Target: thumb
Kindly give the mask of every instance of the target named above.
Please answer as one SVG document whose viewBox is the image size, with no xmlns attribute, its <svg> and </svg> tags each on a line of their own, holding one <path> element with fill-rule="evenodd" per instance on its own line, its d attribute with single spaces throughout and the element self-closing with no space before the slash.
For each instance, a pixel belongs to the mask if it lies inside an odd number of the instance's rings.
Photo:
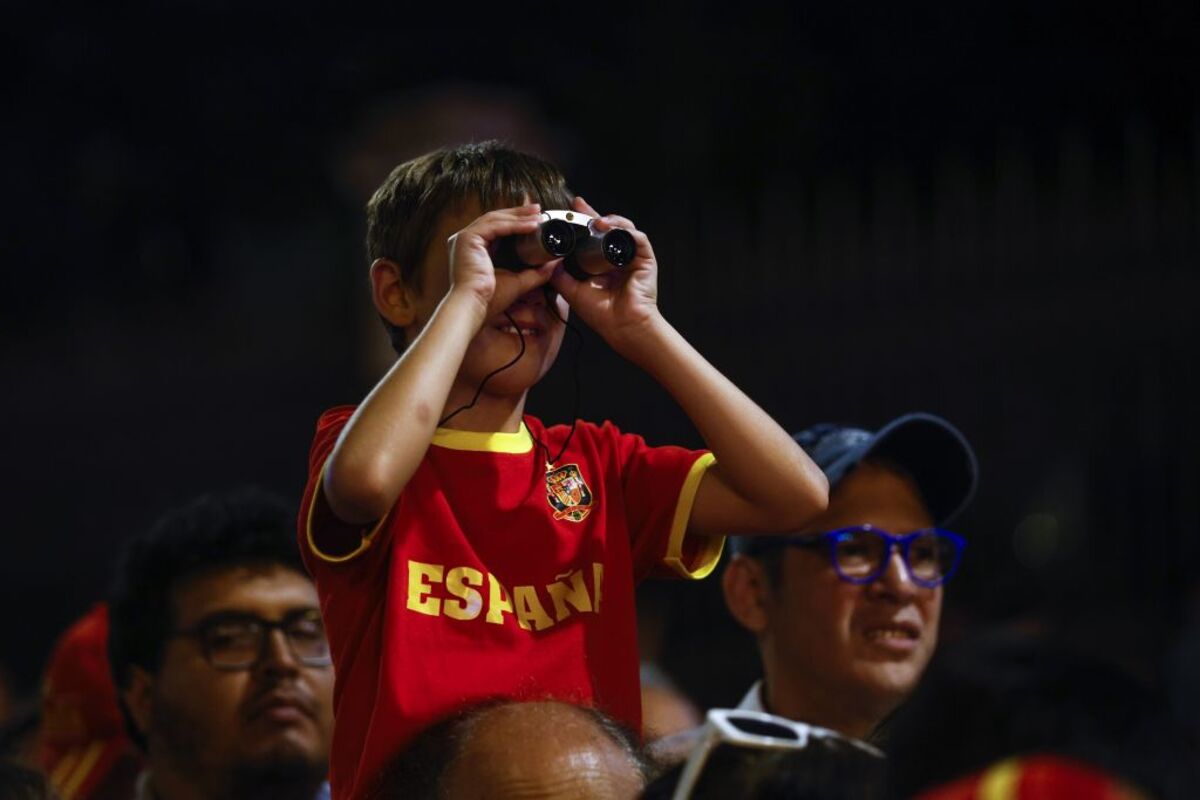
<svg viewBox="0 0 1200 800">
<path fill-rule="evenodd" d="M 550 280 L 551 284 L 560 295 L 566 300 L 569 305 L 573 306 L 576 298 L 580 290 L 581 283 L 566 272 L 565 268 L 563 268 L 560 261 L 553 274 Z"/>
<path fill-rule="evenodd" d="M 519 297 L 536 288 L 543 285 L 549 281 L 557 265 L 558 261 L 552 261 L 534 268 L 515 272 L 517 295 Z"/>
</svg>

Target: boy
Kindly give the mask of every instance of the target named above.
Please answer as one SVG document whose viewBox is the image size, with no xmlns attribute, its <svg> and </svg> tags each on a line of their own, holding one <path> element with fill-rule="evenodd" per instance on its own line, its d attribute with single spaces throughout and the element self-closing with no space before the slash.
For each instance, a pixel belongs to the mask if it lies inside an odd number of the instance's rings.
<svg viewBox="0 0 1200 800">
<path fill-rule="evenodd" d="M 610 215 L 594 223 L 599 229 L 626 228 L 636 240 L 636 254 L 621 277 L 576 281 L 556 261 L 518 273 L 494 269 L 488 250 L 498 238 L 535 232 L 541 209 L 569 209 L 596 217 L 589 204 L 567 192 L 563 175 L 542 160 L 487 143 L 433 152 L 397 167 L 368 204 L 368 241 L 373 299 L 401 357 L 358 407 L 332 409 L 318 423 L 300 524 L 301 548 L 318 586 L 336 666 L 336 724 L 331 776 L 335 797 L 359 796 L 376 773 L 418 730 L 464 706 L 492 697 L 556 699 L 595 705 L 637 730 L 640 722 L 633 595 L 635 581 L 655 572 L 698 578 L 713 570 L 726 534 L 795 530 L 827 505 L 827 486 L 823 474 L 783 430 L 699 355 L 662 317 L 656 305 L 657 264 L 648 239 L 628 220 Z M 712 453 L 648 447 L 640 438 L 586 422 L 549 428 L 523 413 L 526 396 L 557 355 L 570 309 L 622 355 L 650 373 L 672 394 L 699 429 Z"/>
</svg>

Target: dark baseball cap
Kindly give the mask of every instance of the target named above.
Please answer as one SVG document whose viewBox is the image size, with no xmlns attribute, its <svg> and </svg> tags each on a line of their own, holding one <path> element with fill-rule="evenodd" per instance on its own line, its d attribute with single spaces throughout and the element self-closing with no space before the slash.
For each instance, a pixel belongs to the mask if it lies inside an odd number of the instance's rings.
<svg viewBox="0 0 1200 800">
<path fill-rule="evenodd" d="M 961 432 L 945 420 L 932 414 L 918 412 L 903 415 L 891 421 L 875 432 L 853 427 L 825 423 L 814 426 L 792 436 L 826 474 L 832 490 L 860 461 L 872 458 L 884 459 L 906 471 L 916 483 L 936 525 L 946 524 L 965 508 L 974 494 L 977 482 L 978 466 L 974 452 Z"/>
<path fill-rule="evenodd" d="M 960 431 L 944 419 L 933 414 L 918 412 L 897 417 L 875 432 L 846 425 L 820 423 L 792 436 L 827 476 L 831 491 L 861 461 L 873 458 L 885 460 L 905 471 L 915 482 L 936 525 L 946 525 L 968 505 L 976 490 L 978 470 L 977 459 L 970 445 Z M 735 549 L 745 551 L 755 537 L 733 537 Z"/>
</svg>

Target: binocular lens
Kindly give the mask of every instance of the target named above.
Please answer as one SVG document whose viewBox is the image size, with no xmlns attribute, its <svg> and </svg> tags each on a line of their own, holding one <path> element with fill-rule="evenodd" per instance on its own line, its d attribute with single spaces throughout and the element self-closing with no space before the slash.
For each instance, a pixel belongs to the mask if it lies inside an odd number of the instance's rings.
<svg viewBox="0 0 1200 800">
<path fill-rule="evenodd" d="M 556 258 L 564 258 L 567 271 L 581 281 L 626 266 L 635 256 L 636 246 L 633 236 L 626 230 L 614 229 L 601 233 L 583 222 L 589 217 L 580 215 L 578 224 L 555 218 L 543 220 L 534 233 L 499 238 L 491 247 L 492 263 L 498 268 L 517 271 L 538 266 Z"/>
<path fill-rule="evenodd" d="M 607 232 L 603 238 L 602 249 L 605 260 L 614 266 L 619 268 L 625 266 L 634 258 L 636 246 L 632 235 L 625 230 L 614 229 Z"/>
<path fill-rule="evenodd" d="M 570 224 L 561 220 L 550 220 L 540 225 L 541 242 L 544 249 L 554 257 L 564 257 L 573 249 L 575 242 L 575 235 Z"/>
</svg>

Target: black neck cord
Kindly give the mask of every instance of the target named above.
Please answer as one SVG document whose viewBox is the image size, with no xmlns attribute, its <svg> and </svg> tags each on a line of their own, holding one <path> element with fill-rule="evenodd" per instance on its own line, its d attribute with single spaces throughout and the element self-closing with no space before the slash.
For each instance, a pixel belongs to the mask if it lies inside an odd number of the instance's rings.
<svg viewBox="0 0 1200 800">
<path fill-rule="evenodd" d="M 562 446 L 554 457 L 550 458 L 549 449 L 530 431 L 530 435 L 534 442 L 545 453 L 548 468 L 552 466 L 560 459 L 570 443 L 576 428 L 581 390 L 579 371 L 580 357 L 584 339 L 578 329 L 560 316 L 555 305 L 549 304 L 550 312 L 571 331 L 576 338 L 573 369 L 574 394 L 570 429 Z M 439 421 L 438 426 L 442 427 L 456 415 L 471 408 L 476 404 L 488 381 L 496 375 L 518 363 L 526 351 L 526 343 L 524 335 L 512 316 L 505 310 L 504 316 L 518 333 L 520 340 L 520 348 L 518 354 L 508 362 L 487 374 L 481 381 L 470 402 L 458 408 Z"/>
<path fill-rule="evenodd" d="M 442 427 L 456 415 L 473 407 L 477 402 L 488 381 L 496 375 L 518 363 L 526 351 L 526 344 L 524 336 L 512 316 L 505 310 L 504 314 L 510 323 L 517 331 L 520 338 L 520 348 L 518 354 L 508 362 L 489 373 L 483 378 L 470 402 L 458 408 L 439 421 L 438 427 Z"/>
<path fill-rule="evenodd" d="M 554 466 L 561 458 L 568 446 L 576 429 L 581 392 L 580 373 L 580 355 L 583 344 L 583 337 L 578 328 L 566 321 L 562 320 L 567 329 L 574 333 L 576 344 L 574 354 L 572 371 L 574 388 L 570 428 L 561 448 L 555 456 L 551 459 L 548 448 L 530 431 L 530 434 L 536 444 L 545 453 L 548 468 Z"/>
</svg>

